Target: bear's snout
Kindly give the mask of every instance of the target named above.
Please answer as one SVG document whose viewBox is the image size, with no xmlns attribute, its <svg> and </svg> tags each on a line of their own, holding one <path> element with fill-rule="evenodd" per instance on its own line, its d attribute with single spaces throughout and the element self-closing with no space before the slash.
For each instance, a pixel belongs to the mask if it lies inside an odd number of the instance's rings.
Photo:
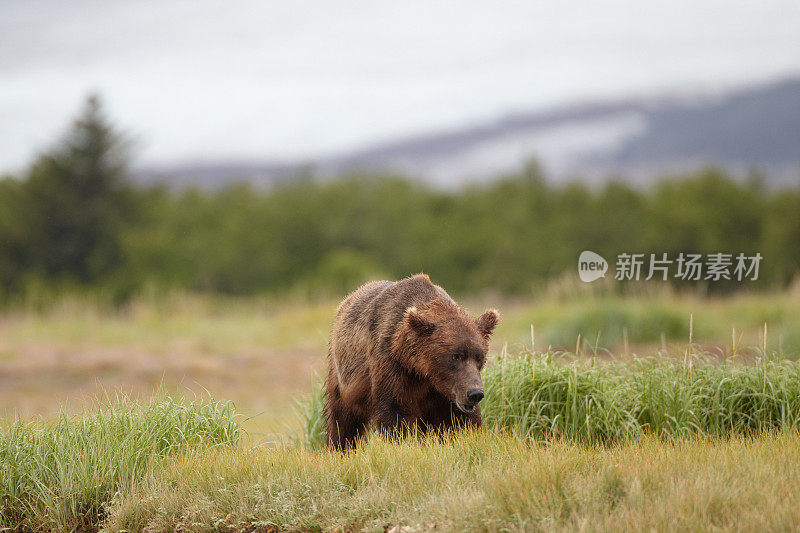
<svg viewBox="0 0 800 533">
<path fill-rule="evenodd" d="M 467 399 L 470 404 L 474 405 L 480 402 L 484 397 L 484 392 L 482 388 L 472 388 L 467 393 Z"/>
<path fill-rule="evenodd" d="M 461 411 L 468 414 L 473 412 L 478 404 L 484 397 L 484 390 L 479 379 L 477 383 L 473 383 L 471 387 L 460 393 L 456 393 L 454 403 L 458 408 Z"/>
</svg>

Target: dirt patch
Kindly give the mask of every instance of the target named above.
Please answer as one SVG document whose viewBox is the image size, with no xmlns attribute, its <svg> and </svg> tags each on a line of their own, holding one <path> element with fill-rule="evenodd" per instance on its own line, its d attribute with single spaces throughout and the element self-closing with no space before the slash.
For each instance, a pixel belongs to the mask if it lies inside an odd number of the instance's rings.
<svg viewBox="0 0 800 533">
<path fill-rule="evenodd" d="M 272 416 L 288 411 L 294 398 L 307 392 L 313 375 L 321 372 L 324 366 L 324 357 L 318 350 L 296 349 L 281 351 L 264 351 L 252 350 L 247 353 L 217 353 L 192 349 L 188 346 L 169 355 L 137 348 L 69 348 L 39 342 L 0 348 L 7 356 L 0 363 L 0 401 L 6 416 L 17 413 L 24 417 L 38 414 L 49 416 L 57 413 L 62 406 L 69 412 L 77 412 L 97 398 L 120 391 L 135 397 L 149 397 L 161 386 L 167 393 L 201 394 L 207 392 L 216 398 L 233 401 L 248 412 L 264 412 Z"/>
</svg>

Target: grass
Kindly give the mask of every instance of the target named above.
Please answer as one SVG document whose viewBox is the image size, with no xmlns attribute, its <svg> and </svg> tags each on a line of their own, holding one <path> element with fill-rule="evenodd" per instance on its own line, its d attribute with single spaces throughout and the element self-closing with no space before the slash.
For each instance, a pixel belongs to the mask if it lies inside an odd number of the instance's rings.
<svg viewBox="0 0 800 533">
<path fill-rule="evenodd" d="M 324 437 L 319 416 L 323 402 L 318 388 L 300 407 L 310 443 L 289 442 L 255 445 L 240 438 L 240 421 L 229 406 L 206 400 L 187 402 L 164 399 L 140 405 L 126 399 L 77 417 L 62 416 L 55 421 L 13 422 L 0 434 L 0 528 L 32 531 L 274 531 L 383 530 L 388 526 L 459 531 L 704 529 L 743 530 L 787 529 L 800 520 L 800 478 L 790 474 L 800 467 L 800 363 L 763 357 L 747 364 L 690 357 L 685 361 L 660 357 L 609 362 L 576 360 L 568 356 L 524 353 L 500 358 L 485 371 L 484 429 L 439 437 L 432 435 L 400 440 L 375 434 L 350 453 L 329 452 L 318 445 Z"/>
<path fill-rule="evenodd" d="M 79 298 L 51 302 L 45 307 L 7 309 L 0 312 L 0 366 L 6 378 L 0 390 L 0 416 L 55 415 L 65 405 L 75 414 L 91 404 L 90 399 L 107 390 L 121 390 L 132 396 L 146 400 L 161 383 L 168 389 L 199 393 L 207 389 L 213 396 L 232 400 L 249 414 L 264 413 L 247 424 L 250 432 L 268 433 L 282 430 L 295 397 L 307 388 L 313 373 L 325 373 L 325 346 L 338 300 L 310 302 L 251 298 L 237 299 L 181 294 L 169 294 L 138 298 L 122 309 L 111 310 Z M 530 324 L 534 324 L 538 349 L 573 350 L 580 335 L 580 352 L 617 353 L 652 353 L 665 347 L 671 352 L 685 345 L 692 313 L 695 339 L 702 339 L 702 350 L 730 356 L 734 337 L 736 346 L 762 345 L 760 334 L 766 321 L 769 325 L 769 349 L 794 359 L 800 350 L 800 285 L 785 293 L 743 294 L 722 298 L 709 298 L 664 292 L 623 297 L 610 293 L 565 296 L 545 295 L 537 299 L 503 301 L 491 296 L 464 299 L 465 306 L 475 314 L 488 307 L 500 307 L 502 316 L 491 347 L 498 352 L 506 341 L 514 352 L 530 341 Z"/>
<path fill-rule="evenodd" d="M 323 450 L 322 397 L 318 383 L 298 405 L 299 423 L 290 417 L 292 401 L 324 367 L 324 347 L 336 302 L 223 301 L 181 295 L 139 302 L 113 313 L 77 301 L 44 310 L 9 310 L 0 317 L 0 400 L 7 422 L 0 421 L 0 530 L 33 531 L 139 530 L 242 531 L 361 529 L 382 531 L 387 524 L 439 530 L 736 530 L 791 529 L 800 518 L 800 483 L 793 474 L 800 466 L 800 365 L 792 360 L 800 350 L 800 297 L 790 293 L 703 299 L 675 294 L 621 298 L 610 294 L 499 303 L 504 314 L 493 343 L 493 362 L 485 369 L 484 431 L 443 439 L 427 438 L 396 441 L 375 435 L 355 451 L 342 456 Z M 161 383 L 167 390 L 193 388 L 234 400 L 240 409 L 206 400 L 149 399 Z M 134 395 L 99 406 L 84 399 L 116 388 Z M 536 346 L 549 348 L 506 356 L 504 342 L 515 352 L 531 339 L 531 323 L 535 324 Z M 473 313 L 499 304 L 491 299 L 464 302 Z M 263 413 L 257 426 L 235 413 Z M 687 343 L 690 313 L 695 342 Z M 657 353 L 654 357 L 636 357 L 631 353 Z"/>
<path fill-rule="evenodd" d="M 684 345 L 687 339 L 692 315 L 694 339 L 701 339 L 705 350 L 731 354 L 732 333 L 735 329 L 736 346 L 762 346 L 761 332 L 765 323 L 769 325 L 769 348 L 788 358 L 796 358 L 800 351 L 800 284 L 784 294 L 744 294 L 728 297 L 704 297 L 667 293 L 622 297 L 611 295 L 588 295 L 572 298 L 548 298 L 536 301 L 500 306 L 503 316 L 495 336 L 514 346 L 530 342 L 530 324 L 535 325 L 537 345 L 544 348 L 551 346 L 555 349 L 575 349 L 576 341 L 580 336 L 582 352 L 597 347 L 616 353 L 622 352 L 627 342 L 632 352 L 647 353 L 677 344 Z"/>
<path fill-rule="evenodd" d="M 750 364 L 722 363 L 691 356 L 687 363 L 679 359 L 666 357 L 632 358 L 623 363 L 606 363 L 583 359 L 564 364 L 549 354 L 525 354 L 521 357 L 505 357 L 487 371 L 485 378 L 486 400 L 482 407 L 485 421 L 489 427 L 511 429 L 522 435 L 542 440 L 557 437 L 589 442 L 608 442 L 648 433 L 669 437 L 678 437 L 698 433 L 715 436 L 761 432 L 776 428 L 800 426 L 800 364 L 761 356 Z"/>
<path fill-rule="evenodd" d="M 96 528 L 104 517 L 109 504 L 121 493 L 132 488 L 153 466 L 154 460 L 190 449 L 195 450 L 221 445 L 235 445 L 240 437 L 237 420 L 230 405 L 217 403 L 210 400 L 180 401 L 164 398 L 140 406 L 124 397 L 97 410 L 75 417 L 63 415 L 52 421 L 37 420 L 26 422 L 15 420 L 0 429 L 0 530 L 7 528 L 19 530 L 84 530 Z"/>
<path fill-rule="evenodd" d="M 697 434 L 724 436 L 762 432 L 774 429 L 800 427 L 800 363 L 771 356 L 759 357 L 747 364 L 734 361 L 720 361 L 701 355 L 688 355 L 686 360 L 661 355 L 647 358 L 629 357 L 622 362 L 613 362 L 564 354 L 524 352 L 517 356 L 501 356 L 488 364 L 483 377 L 486 398 L 481 404 L 484 425 L 489 429 L 510 430 L 522 436 L 541 441 L 562 438 L 578 442 L 607 443 L 647 434 L 672 438 Z M 322 447 L 325 437 L 322 428 L 322 391 L 317 385 L 301 410 L 306 441 L 313 447 Z"/>
<path fill-rule="evenodd" d="M 91 302 L 64 300 L 47 309 L 13 309 L 0 314 L 0 371 L 3 375 L 0 390 L 0 417 L 56 416 L 63 408 L 75 414 L 92 405 L 94 398 L 108 391 L 120 391 L 144 401 L 159 387 L 184 394 L 210 392 L 214 397 L 231 399 L 248 415 L 262 414 L 248 422 L 248 432 L 263 433 L 281 431 L 286 424 L 294 421 L 291 411 L 292 399 L 308 385 L 312 373 L 324 368 L 324 349 L 336 303 L 332 301 L 320 303 L 256 300 L 230 302 L 225 299 L 176 294 L 161 300 L 142 300 L 116 311 L 94 307 Z"/>
<path fill-rule="evenodd" d="M 131 347 L 163 354 L 170 354 L 188 349 L 226 354 L 252 350 L 266 345 L 274 350 L 316 348 L 325 344 L 330 329 L 329 324 L 338 303 L 332 300 L 316 301 L 302 301 L 250 298 L 235 299 L 218 296 L 177 293 L 168 293 L 159 297 L 142 297 L 119 309 L 112 310 L 89 299 L 67 298 L 53 302 L 46 308 L 13 308 L 3 313 L 0 328 L 5 342 L 13 346 L 32 339 L 71 348 L 84 349 L 95 345 L 108 348 Z"/>
<path fill-rule="evenodd" d="M 141 484 L 115 502 L 105 526 L 112 531 L 384 531 L 398 525 L 408 527 L 402 531 L 620 531 L 727 530 L 754 531 L 795 529 L 800 517 L 800 478 L 794 474 L 800 467 L 800 436 L 795 432 L 768 433 L 755 438 L 738 437 L 723 439 L 704 437 L 673 440 L 651 437 L 629 440 L 612 447 L 582 444 L 562 439 L 537 444 L 512 433 L 490 432 L 459 434 L 456 438 L 395 441 L 376 437 L 353 453 L 342 454 L 298 448 L 263 450 L 206 450 L 165 459 L 161 467 L 151 471 Z"/>
</svg>

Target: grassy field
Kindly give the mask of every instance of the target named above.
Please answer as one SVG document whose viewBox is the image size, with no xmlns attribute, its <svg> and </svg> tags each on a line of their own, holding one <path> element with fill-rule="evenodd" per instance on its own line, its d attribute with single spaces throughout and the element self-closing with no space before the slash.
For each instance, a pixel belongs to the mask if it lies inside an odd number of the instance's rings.
<svg viewBox="0 0 800 533">
<path fill-rule="evenodd" d="M 280 431 L 296 421 L 291 408 L 297 395 L 307 391 L 314 375 L 325 373 L 325 347 L 337 299 L 311 302 L 263 299 L 230 300 L 178 294 L 139 300 L 122 309 L 112 311 L 79 299 L 65 299 L 43 310 L 38 308 L 6 310 L 0 314 L 0 416 L 54 415 L 63 408 L 76 413 L 107 392 L 121 390 L 135 398 L 146 399 L 161 385 L 169 391 L 201 394 L 208 390 L 215 397 L 229 399 L 249 415 L 257 415 L 248 425 L 253 434 Z M 767 347 L 793 359 L 800 351 L 800 288 L 780 294 L 745 295 L 719 299 L 660 293 L 625 298 L 601 294 L 554 294 L 534 300 L 504 301 L 491 296 L 467 299 L 464 304 L 475 314 L 488 307 L 498 307 L 503 315 L 490 349 L 499 353 L 505 344 L 512 353 L 531 345 L 531 324 L 535 326 L 535 348 L 574 351 L 606 358 L 663 351 L 682 354 L 688 341 L 691 315 L 694 341 L 698 349 L 720 358 L 736 353 L 745 358 L 751 347 L 762 347 L 764 324 L 768 324 Z"/>
<path fill-rule="evenodd" d="M 664 440 L 647 436 L 611 447 L 581 445 L 565 440 L 534 444 L 510 434 L 481 433 L 460 435 L 453 439 L 398 442 L 375 438 L 357 452 L 345 456 L 303 449 L 248 450 L 214 449 L 167 458 L 161 467 L 147 474 L 138 487 L 115 502 L 106 524 L 111 530 L 196 531 L 325 531 L 340 530 L 399 531 L 491 531 L 544 530 L 630 531 L 723 530 L 754 531 L 795 529 L 800 517 L 800 482 L 794 473 L 800 468 L 800 436 L 795 432 L 767 434 L 754 438 Z"/>
<path fill-rule="evenodd" d="M 600 294 L 501 302 L 489 297 L 465 301 L 471 312 L 497 305 L 503 314 L 485 374 L 484 431 L 443 439 L 429 437 L 398 441 L 375 435 L 356 451 L 343 456 L 321 449 L 320 394 L 311 386 L 314 374 L 324 371 L 324 349 L 336 301 L 307 302 L 211 299 L 180 295 L 140 301 L 114 313 L 75 299 L 48 308 L 7 311 L 0 318 L 0 452 L 0 529 L 73 531 L 98 529 L 167 531 L 382 530 L 402 525 L 397 531 L 450 530 L 734 530 L 791 529 L 800 517 L 800 488 L 794 472 L 800 467 L 800 364 L 800 297 L 789 292 L 716 299 L 660 293 L 626 298 Z M 207 401 L 208 394 L 233 403 Z M 119 390 L 130 396 L 111 400 Z"/>
<path fill-rule="evenodd" d="M 320 448 L 317 431 L 309 431 L 309 441 L 252 444 L 242 433 L 243 420 L 229 405 L 201 399 L 191 402 L 163 398 L 141 405 L 126 399 L 80 416 L 8 424 L 0 434 L 0 527 L 13 530 L 206 531 L 270 531 L 387 530 L 397 526 L 399 531 L 616 530 L 786 530 L 800 520 L 800 480 L 795 474 L 800 465 L 800 364 L 763 358 L 750 363 L 719 363 L 692 356 L 691 365 L 662 358 L 593 364 L 554 358 L 549 354 L 522 354 L 496 361 L 486 375 L 487 398 L 484 430 L 401 439 L 374 434 L 354 451 L 344 454 Z M 311 427 L 319 423 L 316 399 L 307 410 Z"/>
<path fill-rule="evenodd" d="M 645 358 L 629 357 L 620 362 L 579 358 L 567 353 L 523 353 L 512 356 L 504 354 L 489 362 L 483 376 L 486 397 L 481 406 L 484 426 L 490 430 L 509 431 L 536 441 L 563 439 L 591 444 L 609 444 L 648 434 L 671 438 L 701 435 L 725 437 L 735 435 L 761 433 L 775 429 L 800 427 L 800 364 L 777 357 L 775 353 L 744 363 L 735 360 L 720 362 L 703 354 L 686 352 L 686 360 L 663 355 Z M 324 443 L 322 389 L 317 386 L 301 412 L 304 417 L 305 441 L 313 447 L 322 447 Z"/>
</svg>

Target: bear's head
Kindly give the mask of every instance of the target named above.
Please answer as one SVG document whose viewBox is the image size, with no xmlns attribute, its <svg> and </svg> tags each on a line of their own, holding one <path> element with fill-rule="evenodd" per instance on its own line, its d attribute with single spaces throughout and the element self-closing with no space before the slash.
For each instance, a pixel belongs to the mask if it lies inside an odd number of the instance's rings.
<svg viewBox="0 0 800 533">
<path fill-rule="evenodd" d="M 484 396 L 481 373 L 485 362 L 489 338 L 499 321 L 499 313 L 492 308 L 476 318 L 471 318 L 460 307 L 440 298 L 418 307 L 410 307 L 406 309 L 394 340 L 395 355 L 407 369 L 430 382 L 433 387 L 465 413 L 471 413 Z"/>
</svg>

